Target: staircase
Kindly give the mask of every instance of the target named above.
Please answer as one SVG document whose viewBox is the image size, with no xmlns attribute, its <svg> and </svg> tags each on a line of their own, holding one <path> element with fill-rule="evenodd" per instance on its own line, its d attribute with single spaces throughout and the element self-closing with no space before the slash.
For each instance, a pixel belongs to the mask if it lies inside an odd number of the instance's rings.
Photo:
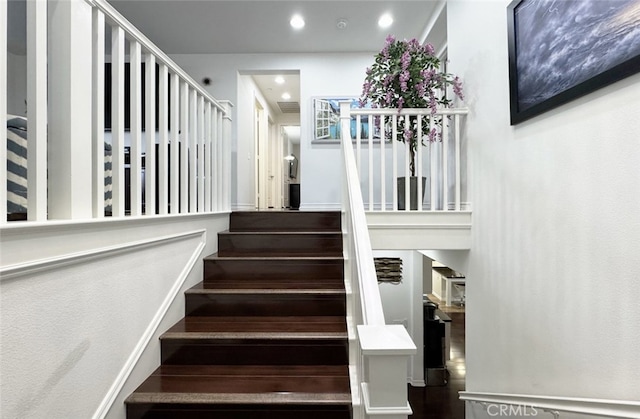
<svg viewBox="0 0 640 419">
<path fill-rule="evenodd" d="M 161 366 L 126 399 L 127 419 L 151 418 L 290 419 L 351 418 L 351 398 L 349 385 L 345 290 L 343 279 L 342 239 L 339 212 L 272 212 L 235 212 L 231 214 L 229 231 L 219 234 L 219 253 L 204 258 L 204 280 L 185 292 L 186 316 L 161 336 Z"/>
</svg>

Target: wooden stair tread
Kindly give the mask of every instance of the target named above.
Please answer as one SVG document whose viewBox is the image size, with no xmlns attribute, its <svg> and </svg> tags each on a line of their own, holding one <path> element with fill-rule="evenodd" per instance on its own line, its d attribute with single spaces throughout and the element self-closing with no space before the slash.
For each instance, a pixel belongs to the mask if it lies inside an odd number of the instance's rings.
<svg viewBox="0 0 640 419">
<path fill-rule="evenodd" d="M 315 287 L 316 283 L 304 283 L 304 286 L 299 286 L 300 282 L 292 280 L 277 282 L 261 280 L 248 280 L 239 287 L 236 281 L 231 281 L 224 283 L 219 283 L 215 288 L 210 286 L 217 281 L 201 282 L 189 289 L 185 291 L 185 294 L 281 294 L 296 294 L 300 295 L 311 294 L 336 295 L 345 294 L 344 283 L 340 281 L 335 281 L 324 286 Z"/>
<path fill-rule="evenodd" d="M 329 278 L 310 281 L 302 281 L 299 279 L 286 279 L 288 278 L 266 280 L 262 279 L 248 278 L 244 279 L 222 280 L 212 280 L 204 281 L 194 287 L 195 288 L 199 286 L 203 289 L 215 290 L 232 289 L 250 289 L 254 290 L 269 289 L 287 289 L 291 290 L 296 289 L 322 290 L 331 289 L 344 289 L 344 280 L 339 278 L 333 279 Z"/>
<path fill-rule="evenodd" d="M 339 316 L 267 317 L 259 316 L 255 317 L 247 316 L 230 317 L 220 316 L 205 316 L 201 317 L 187 316 L 179 321 L 162 335 L 162 339 L 228 339 L 232 338 L 257 339 L 288 339 L 347 338 L 346 324 L 344 318 Z"/>
<path fill-rule="evenodd" d="M 329 256 L 315 256 L 285 255 L 280 254 L 270 255 L 267 253 L 262 253 L 261 255 L 249 256 L 244 255 L 238 256 L 220 256 L 216 253 L 205 257 L 203 261 L 213 260 L 252 261 L 339 261 L 343 260 L 344 257 L 335 255 Z"/>
<path fill-rule="evenodd" d="M 160 367 L 146 380 L 140 386 L 126 402 L 199 403 L 296 403 L 306 402 L 315 403 L 319 402 L 342 403 L 350 402 L 348 368 L 344 366 L 239 366 L 165 365 Z"/>
</svg>

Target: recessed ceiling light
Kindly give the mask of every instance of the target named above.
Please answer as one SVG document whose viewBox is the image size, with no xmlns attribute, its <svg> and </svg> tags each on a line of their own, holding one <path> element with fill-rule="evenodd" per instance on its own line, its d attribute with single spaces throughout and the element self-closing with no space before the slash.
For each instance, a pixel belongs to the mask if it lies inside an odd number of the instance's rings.
<svg viewBox="0 0 640 419">
<path fill-rule="evenodd" d="M 295 29 L 300 29 L 304 27 L 305 26 L 305 22 L 301 15 L 295 15 L 291 18 L 290 23 L 290 25 Z"/>
<path fill-rule="evenodd" d="M 282 94 L 282 99 L 287 100 L 291 99 L 291 95 L 288 93 L 286 92 Z"/>
<path fill-rule="evenodd" d="M 284 84 L 285 82 L 285 81 L 284 77 L 280 76 L 278 76 L 275 78 L 275 82 L 278 84 Z"/>
<path fill-rule="evenodd" d="M 393 18 L 390 13 L 385 13 L 379 18 L 378 23 L 379 27 L 383 28 L 387 28 L 391 26 L 393 22 Z"/>
<path fill-rule="evenodd" d="M 346 28 L 348 24 L 348 23 L 347 19 L 343 18 L 342 18 L 338 20 L 336 25 L 338 29 L 340 29 L 342 30 Z"/>
</svg>

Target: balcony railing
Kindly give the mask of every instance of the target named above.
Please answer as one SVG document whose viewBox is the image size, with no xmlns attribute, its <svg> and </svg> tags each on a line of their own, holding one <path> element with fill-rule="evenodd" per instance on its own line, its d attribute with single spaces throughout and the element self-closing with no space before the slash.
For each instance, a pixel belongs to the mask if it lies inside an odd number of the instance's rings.
<svg viewBox="0 0 640 419">
<path fill-rule="evenodd" d="M 366 211 L 394 211 L 408 209 L 418 211 L 460 211 L 471 210 L 467 200 L 466 179 L 466 145 L 463 140 L 464 120 L 468 109 L 440 109 L 433 113 L 428 109 L 352 109 L 345 103 L 341 109 L 341 116 L 349 116 L 349 123 L 343 133 L 343 138 L 350 138 L 354 142 L 356 162 Z M 429 135 L 421 135 L 422 146 L 415 147 L 413 160 L 410 147 L 398 139 L 403 139 L 403 128 L 410 124 L 419 132 L 434 131 Z M 413 174 L 410 166 L 414 166 Z"/>
<path fill-rule="evenodd" d="M 204 213 L 230 210 L 230 103 L 216 100 L 104 0 L 77 0 L 56 2 L 55 13 L 47 13 L 52 3 L 42 0 L 27 1 L 26 25 L 26 114 L 7 108 L 8 90 L 16 87 L 7 83 L 7 30 L 0 31 L 0 220 L 3 225 L 9 220 L 45 221 L 55 219 L 67 220 L 92 218 Z M 7 28 L 8 2 L 0 2 L 0 27 Z M 19 114 L 8 117 L 11 121 L 7 128 L 7 112 Z"/>
</svg>

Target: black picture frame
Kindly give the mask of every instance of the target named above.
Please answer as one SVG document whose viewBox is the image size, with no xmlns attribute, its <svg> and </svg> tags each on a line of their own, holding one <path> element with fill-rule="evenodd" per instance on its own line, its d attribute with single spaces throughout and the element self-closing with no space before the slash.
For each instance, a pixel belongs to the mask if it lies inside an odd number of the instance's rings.
<svg viewBox="0 0 640 419">
<path fill-rule="evenodd" d="M 639 72 L 640 64 L 640 33 L 632 32 L 635 26 L 640 25 L 639 18 L 627 13 L 628 22 L 624 18 L 626 9 L 640 8 L 640 0 L 601 0 L 597 2 L 570 0 L 561 2 L 550 0 L 515 0 L 507 8 L 510 103 L 510 113 L 511 125 L 515 125 Z"/>
</svg>

